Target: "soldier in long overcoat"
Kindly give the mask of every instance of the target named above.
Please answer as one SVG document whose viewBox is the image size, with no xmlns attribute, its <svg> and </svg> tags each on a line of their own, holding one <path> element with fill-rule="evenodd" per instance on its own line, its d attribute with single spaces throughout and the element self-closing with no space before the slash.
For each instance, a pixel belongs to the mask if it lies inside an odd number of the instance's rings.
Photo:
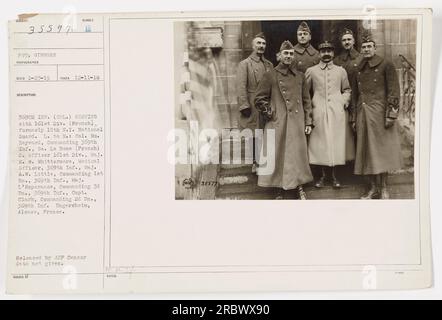
<svg viewBox="0 0 442 320">
<path fill-rule="evenodd" d="M 255 96 L 258 85 L 265 73 L 273 69 L 273 64 L 268 60 L 264 56 L 266 45 L 265 35 L 262 33 L 256 34 L 252 42 L 253 51 L 249 56 L 249 57 L 241 61 L 238 66 L 236 78 L 237 84 L 238 112 L 238 123 L 240 130 L 249 129 L 253 131 L 256 129 L 262 129 L 265 123 L 254 105 Z M 253 153 L 254 161 L 252 171 L 255 172 L 256 168 L 256 157 L 259 150 L 255 150 L 255 144 L 253 140 Z"/>
<path fill-rule="evenodd" d="M 357 137 L 357 144 L 354 174 L 369 176 L 370 188 L 367 194 L 363 195 L 361 199 L 370 199 L 379 197 L 379 192 L 382 199 L 388 199 L 387 180 L 388 171 L 399 169 L 402 165 L 399 139 L 396 121 L 399 111 L 399 83 L 394 65 L 389 61 L 377 55 L 375 41 L 369 36 L 365 36 L 362 41 L 361 52 L 364 57 L 359 66 L 355 86 L 356 113 L 355 125 Z"/>
<path fill-rule="evenodd" d="M 275 130 L 275 170 L 270 174 L 262 175 L 258 170 L 258 185 L 264 187 L 275 187 L 287 190 L 297 189 L 300 199 L 306 199 L 302 185 L 313 180 L 308 159 L 307 136 L 312 132 L 313 124 L 311 102 L 304 74 L 290 68 L 294 54 L 294 46 L 288 41 L 283 41 L 280 50 L 280 62 L 276 68 L 265 74 L 258 87 L 255 100 L 255 105 L 267 118 L 264 135 L 262 152 L 268 152 L 268 144 L 273 142 L 267 140 L 266 130 Z"/>
<path fill-rule="evenodd" d="M 310 67 L 318 64 L 320 60 L 319 53 L 310 43 L 311 39 L 311 31 L 309 27 L 306 22 L 301 22 L 297 30 L 297 39 L 298 43 L 294 46 L 295 53 L 294 60 L 292 63 L 292 67 L 299 71 L 303 73 Z"/>
<path fill-rule="evenodd" d="M 321 166 L 322 171 L 322 175 L 316 183 L 316 187 L 323 187 L 326 179 L 326 167 L 330 168 L 333 187 L 337 188 L 341 186 L 339 181 L 335 173 L 335 166 L 340 165 L 344 165 L 346 161 L 354 159 L 354 143 L 352 139 L 352 135 L 346 135 L 346 129 L 349 125 L 347 111 L 351 98 L 351 90 L 345 69 L 333 64 L 334 51 L 334 47 L 330 42 L 326 41 L 319 45 L 319 49 L 321 61 L 318 65 L 308 68 L 305 74 L 308 87 L 310 92 L 313 92 L 312 104 L 315 127 L 309 139 L 309 156 L 310 164 Z"/>
</svg>

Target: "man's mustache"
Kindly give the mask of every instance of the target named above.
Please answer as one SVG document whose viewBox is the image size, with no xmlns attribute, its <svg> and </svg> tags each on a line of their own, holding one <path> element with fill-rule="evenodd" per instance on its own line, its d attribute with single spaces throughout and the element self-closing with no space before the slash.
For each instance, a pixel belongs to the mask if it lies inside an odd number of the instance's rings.
<svg viewBox="0 0 442 320">
<path fill-rule="evenodd" d="M 326 59 L 330 59 L 333 57 L 330 55 L 323 55 L 323 58 Z"/>
</svg>

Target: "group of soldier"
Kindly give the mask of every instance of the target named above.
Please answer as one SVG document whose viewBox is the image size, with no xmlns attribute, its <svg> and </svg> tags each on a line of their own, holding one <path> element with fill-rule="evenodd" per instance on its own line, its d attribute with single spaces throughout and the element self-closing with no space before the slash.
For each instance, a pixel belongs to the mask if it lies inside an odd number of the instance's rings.
<svg viewBox="0 0 442 320">
<path fill-rule="evenodd" d="M 320 169 L 320 176 L 315 182 L 315 187 L 320 188 L 330 181 L 334 188 L 341 188 L 341 183 L 334 168 L 354 160 L 354 174 L 366 176 L 369 186 L 360 199 L 389 198 L 387 183 L 388 172 L 401 167 L 400 145 L 396 122 L 399 111 L 399 84 L 395 68 L 392 63 L 376 54 L 376 43 L 368 32 L 362 37 L 361 54 L 354 48 L 355 40 L 353 32 L 349 29 L 344 29 L 341 34 L 342 53 L 335 57 L 335 47 L 328 40 L 321 43 L 316 50 L 311 44 L 311 31 L 306 22 L 302 22 L 297 29 L 297 45 L 286 40 L 281 45 L 277 57 L 278 64 L 275 68 L 264 56 L 266 45 L 265 35 L 261 32 L 253 38 L 253 51 L 249 57 L 239 63 L 237 76 L 239 115 L 238 121 L 241 128 L 275 130 L 275 170 L 270 174 L 260 174 L 258 160 L 258 186 L 279 188 L 277 199 L 284 198 L 285 193 L 295 190 L 301 200 L 307 198 L 302 186 L 314 180 L 310 165 L 317 165 Z M 265 133 L 260 149 L 255 156 L 259 157 L 259 152 L 266 152 L 269 142 Z"/>
</svg>

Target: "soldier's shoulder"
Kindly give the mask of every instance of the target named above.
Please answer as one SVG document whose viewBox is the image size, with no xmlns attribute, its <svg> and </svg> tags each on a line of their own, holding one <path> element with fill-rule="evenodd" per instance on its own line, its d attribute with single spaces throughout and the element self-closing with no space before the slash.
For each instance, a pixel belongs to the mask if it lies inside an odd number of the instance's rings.
<svg viewBox="0 0 442 320">
<path fill-rule="evenodd" d="M 339 55 L 336 55 L 334 59 L 333 58 L 333 63 L 334 61 L 335 65 L 339 65 L 341 64 L 343 59 L 342 58 L 343 55 L 341 54 L 337 54 Z"/>
<path fill-rule="evenodd" d="M 314 65 L 306 69 L 306 72 L 314 72 L 320 69 L 319 64 L 314 64 Z"/>
<path fill-rule="evenodd" d="M 335 66 L 340 74 L 343 76 L 348 76 L 348 73 L 346 69 L 342 66 L 335 64 Z"/>
<path fill-rule="evenodd" d="M 337 70 L 341 71 L 339 72 L 346 71 L 344 67 L 338 64 L 334 61 L 333 62 L 334 66 L 338 69 Z"/>
<path fill-rule="evenodd" d="M 296 76 L 294 77 L 299 77 L 303 79 L 305 79 L 306 75 L 307 72 L 309 68 L 306 70 L 306 73 L 304 73 L 300 71 L 295 68 L 293 68 L 291 69 L 293 73 Z"/>
<path fill-rule="evenodd" d="M 265 71 L 263 75 L 263 78 L 269 79 L 273 79 L 275 76 L 275 72 L 274 68 L 270 68 L 270 69 Z"/>
<path fill-rule="evenodd" d="M 251 59 L 252 58 L 248 57 L 244 59 L 239 62 L 239 64 L 247 64 Z"/>
<path fill-rule="evenodd" d="M 272 67 L 273 68 L 274 67 L 273 63 L 269 60 L 267 58 L 263 57 L 263 59 L 264 63 Z"/>
<path fill-rule="evenodd" d="M 383 61 L 381 63 L 387 66 L 393 66 L 394 68 L 394 64 L 393 61 L 387 58 L 383 57 Z"/>
<path fill-rule="evenodd" d="M 316 54 L 319 54 L 319 51 L 312 45 L 311 44 L 309 48 L 311 51 L 312 52 Z"/>
</svg>

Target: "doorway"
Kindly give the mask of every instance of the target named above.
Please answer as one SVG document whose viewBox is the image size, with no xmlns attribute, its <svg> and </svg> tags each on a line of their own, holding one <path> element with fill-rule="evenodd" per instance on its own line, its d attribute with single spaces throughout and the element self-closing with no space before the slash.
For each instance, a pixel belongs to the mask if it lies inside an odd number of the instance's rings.
<svg viewBox="0 0 442 320">
<path fill-rule="evenodd" d="M 297 42 L 296 32 L 301 20 L 279 20 L 275 21 L 261 21 L 261 30 L 266 35 L 267 41 L 267 46 L 265 55 L 275 66 L 277 63 L 276 58 L 276 54 L 279 50 L 282 42 L 288 39 L 294 46 Z M 332 42 L 335 46 L 336 50 L 336 54 L 340 54 L 341 48 L 339 36 L 344 28 L 348 28 L 353 31 L 355 40 L 358 41 L 358 20 L 309 20 L 307 22 L 312 33 L 312 38 L 311 43 L 316 49 L 319 44 L 325 40 Z M 358 47 L 356 42 L 355 47 Z"/>
</svg>

